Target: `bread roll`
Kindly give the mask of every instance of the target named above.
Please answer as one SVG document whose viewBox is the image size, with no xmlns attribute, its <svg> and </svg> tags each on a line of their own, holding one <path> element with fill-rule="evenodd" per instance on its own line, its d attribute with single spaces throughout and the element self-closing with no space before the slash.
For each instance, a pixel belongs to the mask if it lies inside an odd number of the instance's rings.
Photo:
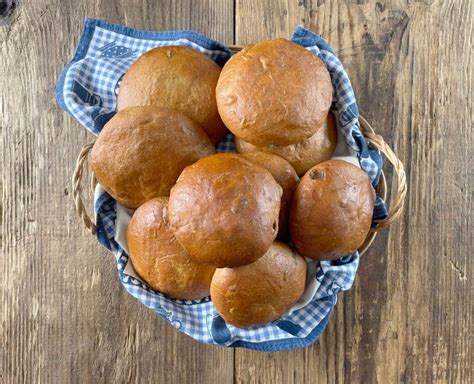
<svg viewBox="0 0 474 384">
<path fill-rule="evenodd" d="M 130 257 L 135 270 L 149 286 L 164 293 L 173 298 L 187 300 L 197 300 L 209 296 L 210 281 L 216 268 L 197 262 L 187 254 L 177 241 L 169 227 L 168 214 L 168 198 L 162 197 L 150 200 L 136 210 L 128 226 L 127 237 Z"/>
<path fill-rule="evenodd" d="M 219 267 L 232 267 L 252 263 L 267 251 L 278 232 L 278 219 L 282 189 L 267 170 L 256 165 L 235 154 L 218 154 L 202 159 L 184 170 L 171 191 L 169 205 L 170 223 L 177 239 L 189 255 L 202 262 Z"/>
<path fill-rule="evenodd" d="M 277 39 L 261 42 L 247 47 L 232 57 L 225 65 L 220 75 L 216 90 L 218 110 L 226 126 L 238 137 L 257 146 L 272 145 L 290 145 L 311 137 L 324 122 L 332 101 L 332 87 L 329 74 L 323 62 L 316 56 L 301 46 L 284 39 Z"/>
<path fill-rule="evenodd" d="M 291 239 L 299 253 L 303 256 L 317 260 L 333 260 L 351 254 L 361 246 L 367 236 L 371 226 L 375 199 L 375 192 L 366 173 L 354 165 L 342 160 L 328 160 L 310 169 L 302 179 L 295 192 L 290 213 L 290 220 L 289 224 Z"/>
<path fill-rule="evenodd" d="M 211 281 L 211 298 L 218 312 L 226 322 L 238 327 L 248 327 L 262 325 L 278 318 L 290 310 L 293 305 L 297 302 L 303 293 L 305 288 L 307 264 L 303 258 L 282 242 L 274 242 L 268 251 L 260 258 L 252 264 L 235 268 L 229 268 L 217 269 Z"/>
<path fill-rule="evenodd" d="M 168 196 L 171 189 L 182 170 L 199 159 L 215 152 L 213 145 L 200 126 L 184 115 L 176 111 L 152 106 L 132 107 L 120 111 L 105 125 L 92 149 L 91 158 L 91 164 L 94 172 L 99 182 L 110 195 L 123 205 L 130 208 L 136 208 L 152 198 L 160 196 Z"/>
<path fill-rule="evenodd" d="M 155 48 L 147 52 L 138 58 L 124 75 L 118 92 L 117 105 L 118 111 L 130 106 L 147 105 L 154 105 L 174 109 L 186 115 L 197 122 L 204 130 L 215 145 L 225 136 L 226 129 L 218 113 L 215 96 L 215 89 L 221 69 L 217 64 L 206 55 L 188 47 L 177 46 Z"/>
<path fill-rule="evenodd" d="M 298 184 L 299 180 L 298 176 L 290 164 L 284 159 L 279 156 L 270 153 L 260 152 L 253 152 L 251 153 L 242 154 L 242 157 L 268 170 L 277 182 L 282 187 L 283 193 L 281 199 L 281 203 L 279 217 L 279 237 L 284 238 L 288 232 L 288 217 L 294 192 Z"/>
<path fill-rule="evenodd" d="M 240 153 L 244 153 L 258 151 L 269 152 L 280 156 L 287 160 L 293 167 L 299 176 L 304 175 L 308 169 L 321 162 L 331 158 L 336 147 L 337 143 L 337 128 L 335 118 L 332 112 L 329 112 L 322 127 L 316 131 L 313 136 L 298 143 L 286 146 L 282 146 L 274 145 L 257 147 L 237 137 L 235 139 L 236 150 Z"/>
</svg>

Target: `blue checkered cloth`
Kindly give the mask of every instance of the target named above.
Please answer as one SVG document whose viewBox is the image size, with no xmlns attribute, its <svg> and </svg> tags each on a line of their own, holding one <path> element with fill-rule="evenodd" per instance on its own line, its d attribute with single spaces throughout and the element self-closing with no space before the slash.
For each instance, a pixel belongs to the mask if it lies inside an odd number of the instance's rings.
<svg viewBox="0 0 474 384">
<path fill-rule="evenodd" d="M 97 236 L 100 243 L 115 255 L 120 281 L 129 293 L 182 332 L 204 343 L 266 351 L 286 350 L 305 347 L 318 339 L 326 326 L 336 301 L 337 293 L 348 289 L 352 286 L 358 266 L 359 258 L 358 252 L 334 262 L 328 261 L 314 262 L 316 291 L 315 296 L 307 305 L 263 326 L 241 329 L 225 323 L 216 310 L 209 298 L 198 301 L 174 300 L 151 288 L 134 276 L 128 254 L 115 239 L 116 232 L 117 202 L 100 188 L 95 201 Z M 88 131 L 97 136 L 106 122 L 116 113 L 116 94 L 121 78 L 130 66 L 140 55 L 154 47 L 177 45 L 187 46 L 206 54 L 222 66 L 234 54 L 230 49 L 200 34 L 190 31 L 150 32 L 136 30 L 94 19 L 86 19 L 83 33 L 74 57 L 61 73 L 56 90 L 58 104 L 80 122 Z M 319 36 L 299 26 L 290 40 L 305 47 L 323 60 L 330 73 L 334 90 L 332 107 L 338 119 L 339 131 L 343 136 L 348 146 L 358 157 L 361 167 L 369 176 L 374 186 L 378 181 L 382 164 L 380 153 L 368 147 L 358 127 L 358 109 L 352 87 L 343 66 L 327 43 Z M 235 152 L 233 136 L 229 134 L 217 147 L 220 152 Z M 387 213 L 384 202 L 378 196 L 373 219 L 383 219 Z"/>
</svg>

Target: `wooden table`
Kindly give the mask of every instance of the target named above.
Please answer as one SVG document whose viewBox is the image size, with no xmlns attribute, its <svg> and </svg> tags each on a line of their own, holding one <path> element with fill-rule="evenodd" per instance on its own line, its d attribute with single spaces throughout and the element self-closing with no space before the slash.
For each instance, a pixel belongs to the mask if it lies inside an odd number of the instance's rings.
<svg viewBox="0 0 474 384">
<path fill-rule="evenodd" d="M 0 120 L 2 132 L 2 255 L 0 259 L 1 314 L 0 329 L 0 383 L 55 383 L 309 383 L 313 382 L 384 383 L 472 383 L 472 265 L 467 262 L 473 251 L 472 218 L 472 87 L 473 83 L 472 2 L 468 0 L 383 1 L 365 0 L 264 1 L 236 0 L 169 1 L 83 0 L 21 0 L 8 24 L 0 27 Z M 112 255 L 106 253 L 78 222 L 73 208 L 70 179 L 79 148 L 94 139 L 73 119 L 57 107 L 54 95 L 55 84 L 63 65 L 71 59 L 86 15 L 139 28 L 155 30 L 192 29 L 228 44 L 244 44 L 275 37 L 289 37 L 296 25 L 304 23 L 328 39 L 350 74 L 363 113 L 405 162 L 410 189 L 402 219 L 380 234 L 363 260 L 353 290 L 341 295 L 324 336 L 310 348 L 290 352 L 262 353 L 201 345 L 178 332 L 126 293 L 118 281 Z"/>
</svg>

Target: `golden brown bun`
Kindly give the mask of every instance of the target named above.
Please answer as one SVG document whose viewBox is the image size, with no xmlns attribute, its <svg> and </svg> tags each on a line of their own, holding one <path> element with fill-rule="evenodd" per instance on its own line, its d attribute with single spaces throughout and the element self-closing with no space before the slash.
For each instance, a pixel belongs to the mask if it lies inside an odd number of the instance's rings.
<svg viewBox="0 0 474 384">
<path fill-rule="evenodd" d="M 281 203 L 279 217 L 279 230 L 278 235 L 281 237 L 285 237 L 288 232 L 288 217 L 294 192 L 295 191 L 299 181 L 299 177 L 288 161 L 274 154 L 262 152 L 253 152 L 251 153 L 242 154 L 241 156 L 255 164 L 267 169 L 282 188 L 283 192 L 281 199 Z"/>
<path fill-rule="evenodd" d="M 176 240 L 169 226 L 168 215 L 168 198 L 160 197 L 151 200 L 139 207 L 135 212 L 129 224 L 127 232 L 127 239 L 130 257 L 135 270 L 146 283 L 151 287 L 177 299 L 192 300 L 201 299 L 209 295 L 210 282 L 215 269 L 211 266 L 197 262 L 188 255 Z"/>
<path fill-rule="evenodd" d="M 179 112 L 159 107 L 149 106 L 145 107 L 131 107 L 118 112 L 104 127 L 92 149 L 91 164 L 94 172 L 99 182 L 110 195 L 123 205 L 130 208 L 135 208 L 154 197 L 163 196 L 168 196 L 171 189 L 182 170 L 199 159 L 215 152 L 214 147 L 205 133 L 195 122 Z"/>
<path fill-rule="evenodd" d="M 226 322 L 238 327 L 250 327 L 267 323 L 278 318 L 290 310 L 293 305 L 297 302 L 303 293 L 305 288 L 307 264 L 304 259 L 289 247 L 283 243 L 275 241 L 265 255 L 252 264 L 235 268 L 229 268 L 217 269 L 212 279 L 211 286 L 211 298 L 218 312 Z"/>
<path fill-rule="evenodd" d="M 267 170 L 256 165 L 235 154 L 217 154 L 205 158 L 186 168 L 171 191 L 169 203 L 170 223 L 176 237 L 187 253 L 199 261 L 219 267 L 232 267 L 251 263 L 261 256 L 267 251 L 278 232 L 278 219 L 282 189 Z"/>
<path fill-rule="evenodd" d="M 216 90 L 218 110 L 226 126 L 237 136 L 246 141 L 259 146 L 275 144 L 280 145 L 294 144 L 312 136 L 323 123 L 332 102 L 332 87 L 329 73 L 321 60 L 301 46 L 284 39 L 275 39 L 261 42 L 247 47 L 232 57 L 225 65 L 220 75 Z"/>
<path fill-rule="evenodd" d="M 375 200 L 375 192 L 366 173 L 354 165 L 342 160 L 329 160 L 312 168 L 305 174 L 295 192 L 291 209 L 289 226 L 291 239 L 299 253 L 303 256 L 317 260 L 333 260 L 351 254 L 361 246 L 370 230 Z"/>
<path fill-rule="evenodd" d="M 141 105 L 154 105 L 174 109 L 183 113 L 197 122 L 209 136 L 214 144 L 218 143 L 225 135 L 226 129 L 218 113 L 215 96 L 215 89 L 221 69 L 216 63 L 204 54 L 187 47 L 176 46 L 154 48 L 138 58 L 124 75 L 119 89 L 117 101 L 117 109 L 121 110 L 127 107 Z"/>
<path fill-rule="evenodd" d="M 337 144 L 337 130 L 335 118 L 332 112 L 329 112 L 322 127 L 311 137 L 293 145 L 283 146 L 274 145 L 257 147 L 240 139 L 235 137 L 236 150 L 240 153 L 245 153 L 257 151 L 269 152 L 280 156 L 287 160 L 293 167 L 299 176 L 303 175 L 313 166 L 331 158 Z"/>
</svg>

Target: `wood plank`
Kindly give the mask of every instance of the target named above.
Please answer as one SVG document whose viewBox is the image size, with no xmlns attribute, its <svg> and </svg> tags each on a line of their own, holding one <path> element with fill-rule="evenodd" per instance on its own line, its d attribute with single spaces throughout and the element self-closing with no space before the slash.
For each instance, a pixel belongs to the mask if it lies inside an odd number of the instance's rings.
<svg viewBox="0 0 474 384">
<path fill-rule="evenodd" d="M 225 42 L 233 42 L 233 2 L 229 0 L 155 2 L 90 0 L 81 2 L 57 0 L 40 0 L 32 2 L 21 2 L 10 24 L 0 28 L 0 86 L 1 91 L 0 116 L 2 131 L 2 177 L 3 183 L 2 214 L 2 256 L 0 260 L 1 311 L 0 330 L 0 382 L 57 383 L 146 382 L 162 383 L 233 382 L 233 350 L 209 347 L 198 343 L 178 332 L 127 294 L 118 281 L 113 256 L 105 252 L 80 224 L 75 216 L 70 192 L 70 179 L 77 154 L 81 146 L 93 139 L 80 125 L 58 108 L 54 99 L 54 88 L 60 70 L 72 56 L 86 15 L 150 30 L 193 29 Z"/>
<path fill-rule="evenodd" d="M 289 35 L 295 24 L 306 22 L 330 41 L 349 71 L 363 112 L 406 162 L 411 190 L 403 221 L 382 234 L 362 262 L 354 290 L 339 296 L 339 304 L 321 341 L 302 351 L 266 354 L 237 350 L 235 382 L 472 382 L 472 337 L 469 333 L 472 317 L 472 265 L 467 262 L 472 245 L 471 225 L 472 167 L 463 166 L 472 151 L 472 40 L 472 11 L 469 1 L 395 2 L 317 0 L 300 2 L 266 1 L 237 3 L 236 42 L 242 44 L 265 38 Z M 85 15 L 100 17 L 141 28 L 158 29 L 192 28 L 229 43 L 233 41 L 232 1 L 184 1 L 155 4 L 156 2 L 88 1 L 79 7 L 73 1 L 58 1 L 22 3 L 9 27 L 0 27 L 1 64 L 4 71 L 0 72 L 2 144 L 2 230 L 0 343 L 3 347 L 0 363 L 0 382 L 102 382 L 119 381 L 197 382 L 232 381 L 232 351 L 202 346 L 178 333 L 126 294 L 117 280 L 111 256 L 99 248 L 77 223 L 70 200 L 69 179 L 77 150 L 92 138 L 54 105 L 54 83 L 63 64 L 71 57 Z"/>
<path fill-rule="evenodd" d="M 441 1 L 419 2 L 335 0 L 309 1 L 263 1 L 254 6 L 244 0 L 236 0 L 236 44 L 243 44 L 274 37 L 289 37 L 295 25 L 305 23 L 326 38 L 339 55 L 350 75 L 362 111 L 397 152 L 406 165 L 410 191 L 402 220 L 381 234 L 364 257 L 353 289 L 339 296 L 339 302 L 327 330 L 319 342 L 303 351 L 264 354 L 239 350 L 235 354 L 236 381 L 261 383 L 338 382 L 442 382 L 463 383 L 472 382 L 472 336 L 469 332 L 472 316 L 472 265 L 468 264 L 468 252 L 472 249 L 471 204 L 473 178 L 469 155 L 472 151 L 472 16 L 472 3 L 468 1 Z"/>
</svg>

